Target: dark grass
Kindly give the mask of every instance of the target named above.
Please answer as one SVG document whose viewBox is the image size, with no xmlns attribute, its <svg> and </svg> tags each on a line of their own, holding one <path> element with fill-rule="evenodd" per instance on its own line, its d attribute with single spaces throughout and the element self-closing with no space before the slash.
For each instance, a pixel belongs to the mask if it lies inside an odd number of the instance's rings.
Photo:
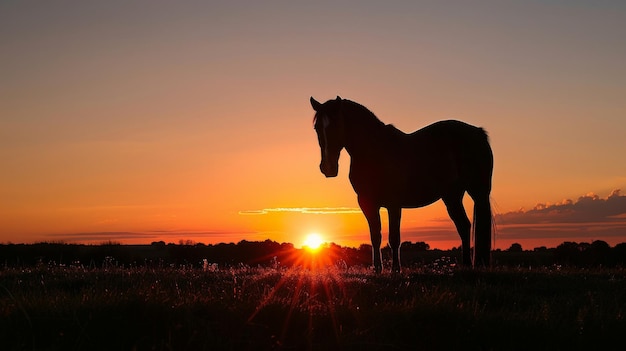
<svg viewBox="0 0 626 351">
<path fill-rule="evenodd" d="M 499 268 L 478 271 L 449 268 L 414 268 L 397 275 L 389 274 L 376 275 L 365 269 L 342 270 L 335 268 L 317 270 L 240 267 L 213 271 L 170 269 L 133 269 L 89 270 L 66 268 L 27 270 L 0 270 L 0 349 L 5 350 L 396 350 L 556 350 L 623 349 L 623 340 L 626 330 L 626 271 L 619 269 L 511 269 Z"/>
</svg>

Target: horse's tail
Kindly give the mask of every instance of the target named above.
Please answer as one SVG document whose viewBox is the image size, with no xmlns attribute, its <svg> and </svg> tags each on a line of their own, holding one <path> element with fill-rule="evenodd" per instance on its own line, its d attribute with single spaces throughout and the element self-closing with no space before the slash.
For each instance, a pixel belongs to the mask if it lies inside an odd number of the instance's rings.
<svg viewBox="0 0 626 351">
<path fill-rule="evenodd" d="M 477 155 L 476 164 L 477 176 L 475 186 L 470 194 L 474 201 L 474 219 L 473 223 L 474 237 L 474 266 L 489 266 L 491 257 L 493 218 L 490 200 L 491 186 L 493 167 L 493 154 L 489 143 L 489 139 L 485 130 L 480 127 L 480 140 L 477 144 L 476 157 Z"/>
<path fill-rule="evenodd" d="M 491 206 L 489 196 L 484 197 L 486 198 L 479 198 L 474 200 L 474 218 L 473 222 L 474 238 L 474 267 L 490 266 L 492 235 L 492 226 L 493 224 Z"/>
</svg>

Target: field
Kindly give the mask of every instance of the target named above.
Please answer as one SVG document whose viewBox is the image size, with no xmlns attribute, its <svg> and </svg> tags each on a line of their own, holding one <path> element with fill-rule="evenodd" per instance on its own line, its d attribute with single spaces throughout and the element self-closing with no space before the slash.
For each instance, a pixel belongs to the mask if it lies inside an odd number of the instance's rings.
<svg viewBox="0 0 626 351">
<path fill-rule="evenodd" d="M 406 269 L 400 274 L 383 273 L 377 276 L 365 268 L 328 267 L 311 270 L 300 268 L 255 268 L 247 266 L 232 268 L 108 268 L 44 267 L 36 269 L 0 268 L 0 344 L 3 350 L 379 350 L 568 350 L 621 349 L 626 326 L 626 271 L 622 269 L 566 269 L 555 266 L 538 269 L 495 268 L 487 270 L 467 270 L 441 264 Z"/>
</svg>

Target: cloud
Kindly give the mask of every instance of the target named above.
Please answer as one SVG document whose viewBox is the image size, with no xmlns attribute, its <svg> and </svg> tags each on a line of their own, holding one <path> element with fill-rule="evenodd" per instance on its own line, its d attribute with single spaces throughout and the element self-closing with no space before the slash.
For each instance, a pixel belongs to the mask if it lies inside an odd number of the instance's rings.
<svg viewBox="0 0 626 351">
<path fill-rule="evenodd" d="M 150 238 L 153 236 L 147 233 L 135 232 L 81 232 L 77 233 L 67 233 L 47 234 L 46 237 L 53 238 L 56 240 L 60 240 L 70 242 L 80 241 L 83 242 L 106 241 L 111 240 L 115 241 L 119 240 L 123 240 L 143 238 Z"/>
<path fill-rule="evenodd" d="M 605 199 L 601 198 L 597 195 L 592 193 L 580 197 L 575 201 L 568 199 L 562 201 L 562 202 L 554 204 L 539 203 L 530 210 L 526 210 L 522 209 L 518 211 L 506 213 L 496 216 L 497 222 L 502 225 L 515 224 L 541 224 L 560 223 L 617 222 L 622 222 L 626 217 L 626 197 L 620 194 L 621 189 L 616 189 Z"/>
<path fill-rule="evenodd" d="M 524 209 L 495 215 L 495 241 L 496 247 L 505 249 L 513 242 L 521 243 L 525 246 L 534 247 L 544 246 L 555 247 L 565 241 L 590 242 L 594 240 L 602 240 L 614 245 L 626 241 L 626 196 L 618 189 L 613 191 L 605 198 L 592 193 L 581 196 L 575 200 L 567 199 L 557 203 L 540 203 L 528 210 Z M 402 240 L 425 241 L 436 247 L 438 242 L 460 243 L 456 230 L 448 217 L 442 217 L 438 219 L 431 220 L 431 225 L 411 226 L 402 229 Z"/>
<path fill-rule="evenodd" d="M 613 242 L 622 242 L 626 240 L 626 195 L 621 195 L 621 190 L 613 190 L 605 199 L 593 193 L 581 196 L 576 200 L 567 199 L 557 203 L 540 203 L 529 210 L 522 209 L 495 216 L 498 236 L 504 239 L 546 239 L 550 238 L 571 241 L 603 240 Z"/>
<path fill-rule="evenodd" d="M 188 231 L 184 230 L 176 231 L 171 231 L 165 230 L 163 231 L 129 232 L 122 231 L 116 232 L 92 232 L 60 233 L 48 234 L 44 236 L 46 240 L 57 240 L 70 243 L 99 243 L 107 241 L 117 241 L 125 243 L 148 243 L 152 241 L 164 240 L 169 242 L 181 239 L 185 240 L 190 239 L 197 241 L 222 242 L 230 242 L 245 239 L 243 238 L 267 239 L 266 233 L 252 232 L 211 230 L 207 231 Z"/>
<path fill-rule="evenodd" d="M 312 214 L 362 214 L 361 209 L 357 208 L 349 207 L 321 207 L 317 208 L 313 207 L 302 207 L 300 208 L 269 208 L 258 210 L 249 210 L 239 211 L 239 215 L 263 215 L 271 213 L 285 213 L 289 212 L 293 213 Z"/>
</svg>

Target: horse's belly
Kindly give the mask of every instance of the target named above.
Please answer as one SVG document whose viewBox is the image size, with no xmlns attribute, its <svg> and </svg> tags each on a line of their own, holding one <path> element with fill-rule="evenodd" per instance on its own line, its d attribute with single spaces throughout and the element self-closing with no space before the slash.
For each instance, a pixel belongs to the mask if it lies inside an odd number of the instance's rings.
<svg viewBox="0 0 626 351">
<path fill-rule="evenodd" d="M 359 196 L 368 198 L 384 207 L 393 206 L 398 206 L 406 208 L 415 208 L 429 205 L 440 199 L 445 191 L 451 185 L 444 174 L 442 175 L 437 172 L 428 173 L 416 172 L 406 172 L 390 172 L 387 174 L 365 173 L 355 173 L 351 172 L 350 177 L 354 190 Z"/>
<path fill-rule="evenodd" d="M 410 189 L 406 189 L 394 195 L 392 199 L 389 199 L 390 205 L 397 205 L 404 208 L 412 208 L 423 207 L 431 204 L 437 201 L 441 198 L 441 194 L 435 191 L 422 189 L 420 190 Z"/>
<path fill-rule="evenodd" d="M 379 187 L 373 187 L 363 191 L 362 194 L 371 196 L 377 202 L 386 207 L 391 206 L 407 208 L 414 208 L 426 206 L 435 202 L 441 198 L 443 193 L 440 185 L 430 181 L 420 180 L 422 181 L 404 181 L 399 178 L 394 181 L 390 181 Z"/>
</svg>

